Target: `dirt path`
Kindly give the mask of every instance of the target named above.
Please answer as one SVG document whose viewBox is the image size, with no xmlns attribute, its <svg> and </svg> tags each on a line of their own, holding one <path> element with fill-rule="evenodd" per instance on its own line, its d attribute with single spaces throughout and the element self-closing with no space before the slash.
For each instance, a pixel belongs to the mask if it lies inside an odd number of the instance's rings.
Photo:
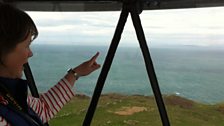
<svg viewBox="0 0 224 126">
<path fill-rule="evenodd" d="M 135 113 L 146 111 L 147 111 L 147 108 L 146 107 L 142 107 L 135 106 L 131 107 L 122 107 L 122 109 L 118 111 L 113 112 L 118 115 L 133 115 Z"/>
</svg>

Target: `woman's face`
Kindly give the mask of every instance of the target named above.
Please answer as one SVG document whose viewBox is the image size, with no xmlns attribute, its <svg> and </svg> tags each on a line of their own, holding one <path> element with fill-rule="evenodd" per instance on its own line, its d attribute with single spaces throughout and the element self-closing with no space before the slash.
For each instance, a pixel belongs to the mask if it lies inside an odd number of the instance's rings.
<svg viewBox="0 0 224 126">
<path fill-rule="evenodd" d="M 13 50 L 4 57 L 3 61 L 4 65 L 2 70 L 1 69 L 0 74 L 6 77 L 13 78 L 20 78 L 22 77 L 23 69 L 23 65 L 28 62 L 28 58 L 31 57 L 32 57 L 33 54 L 30 48 L 31 40 L 32 35 L 29 35 L 25 40 L 15 46 L 14 50 Z"/>
</svg>

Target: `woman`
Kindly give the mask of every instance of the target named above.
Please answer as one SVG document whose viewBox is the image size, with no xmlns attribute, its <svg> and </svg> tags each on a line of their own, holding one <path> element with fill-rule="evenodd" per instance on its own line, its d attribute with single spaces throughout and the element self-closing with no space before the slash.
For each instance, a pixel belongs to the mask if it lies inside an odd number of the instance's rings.
<svg viewBox="0 0 224 126">
<path fill-rule="evenodd" d="M 31 42 L 38 36 L 38 32 L 36 27 L 32 19 L 25 12 L 6 4 L 0 4 L 0 126 L 10 126 L 8 125 L 17 126 L 33 126 L 42 125 L 47 122 L 68 102 L 69 102 L 74 95 L 73 91 L 71 90 L 75 82 L 79 76 L 86 76 L 100 67 L 96 60 L 99 54 L 94 55 L 91 59 L 85 62 L 74 68 L 70 69 L 67 73 L 55 86 L 50 89 L 45 93 L 40 95 L 40 98 L 35 98 L 31 96 L 27 96 L 27 81 L 21 79 L 23 70 L 23 65 L 28 62 L 29 57 L 33 56 L 30 46 Z"/>
</svg>

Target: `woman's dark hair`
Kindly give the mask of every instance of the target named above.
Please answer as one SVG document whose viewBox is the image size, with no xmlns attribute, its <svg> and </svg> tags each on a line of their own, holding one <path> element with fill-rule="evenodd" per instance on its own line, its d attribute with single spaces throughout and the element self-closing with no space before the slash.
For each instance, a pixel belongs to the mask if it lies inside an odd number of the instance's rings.
<svg viewBox="0 0 224 126">
<path fill-rule="evenodd" d="M 12 6 L 8 4 L 4 4 L 0 3 L 0 63 L 3 63 L 3 56 L 10 52 L 11 51 L 15 48 L 17 44 L 25 40 L 28 36 L 30 33 L 32 36 L 32 40 L 34 40 L 38 35 L 38 31 L 35 25 L 35 24 L 31 18 L 27 13 Z"/>
</svg>

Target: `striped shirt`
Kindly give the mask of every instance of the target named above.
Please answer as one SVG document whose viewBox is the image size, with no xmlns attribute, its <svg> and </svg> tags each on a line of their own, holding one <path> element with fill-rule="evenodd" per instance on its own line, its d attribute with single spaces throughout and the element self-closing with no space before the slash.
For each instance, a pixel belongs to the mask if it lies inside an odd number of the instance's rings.
<svg viewBox="0 0 224 126">
<path fill-rule="evenodd" d="M 36 98 L 31 96 L 28 96 L 27 99 L 28 106 L 29 106 L 35 111 L 42 121 L 44 123 L 48 122 L 48 121 L 56 115 L 62 108 L 65 104 L 71 100 L 74 95 L 74 92 L 72 91 L 72 87 L 70 83 L 64 78 L 63 78 L 53 87 L 48 90 L 47 92 L 40 95 L 40 98 Z M 7 122 L 4 118 L 0 116 L 0 126 L 11 126 L 9 122 Z"/>
</svg>

